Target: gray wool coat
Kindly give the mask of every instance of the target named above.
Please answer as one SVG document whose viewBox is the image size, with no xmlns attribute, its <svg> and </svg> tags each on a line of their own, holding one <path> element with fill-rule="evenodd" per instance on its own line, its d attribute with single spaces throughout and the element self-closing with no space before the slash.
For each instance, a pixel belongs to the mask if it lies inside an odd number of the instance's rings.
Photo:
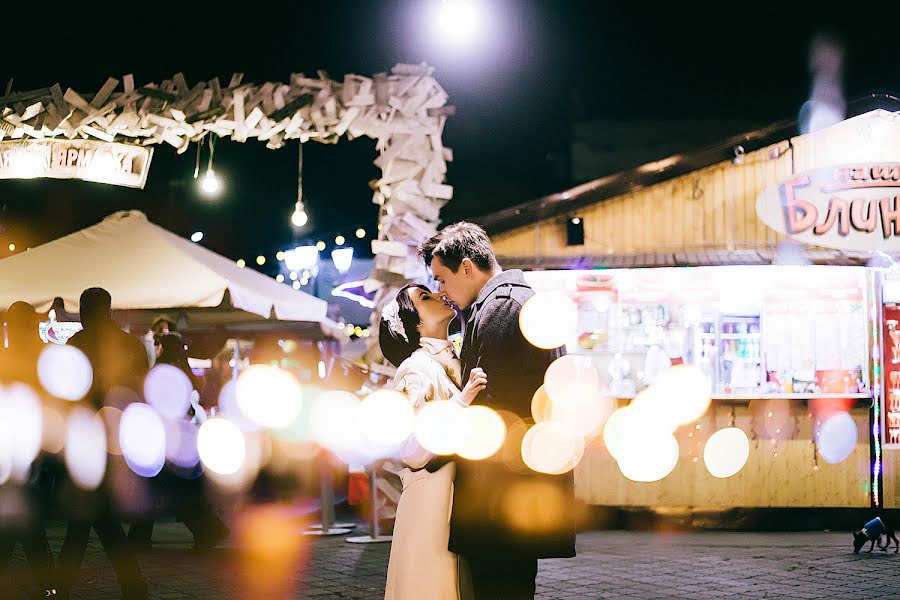
<svg viewBox="0 0 900 600">
<path fill-rule="evenodd" d="M 572 472 L 561 475 L 545 475 L 530 470 L 521 459 L 521 442 L 527 428 L 531 425 L 531 404 L 534 393 L 542 385 L 545 371 L 554 360 L 565 353 L 564 348 L 545 350 L 531 345 L 523 336 L 519 327 L 519 317 L 522 306 L 534 293 L 518 269 L 500 272 L 486 284 L 470 308 L 463 313 L 463 341 L 461 355 L 463 381 L 467 381 L 471 368 L 480 367 L 487 373 L 488 386 L 473 403 L 487 406 L 501 413 L 507 423 L 508 432 L 504 447 L 491 458 L 481 461 L 469 461 L 456 457 L 457 469 L 454 491 L 449 550 L 464 555 L 518 556 L 534 558 L 571 557 L 575 554 L 574 476 Z"/>
</svg>

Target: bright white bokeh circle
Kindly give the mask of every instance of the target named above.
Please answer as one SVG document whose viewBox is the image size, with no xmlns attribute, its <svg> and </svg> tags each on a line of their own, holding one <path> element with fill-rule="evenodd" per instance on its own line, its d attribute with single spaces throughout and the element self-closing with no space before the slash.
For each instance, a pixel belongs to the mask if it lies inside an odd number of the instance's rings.
<svg viewBox="0 0 900 600">
<path fill-rule="evenodd" d="M 523 438 L 521 446 L 522 457 L 526 465 L 534 471 L 549 474 L 561 474 L 571 470 L 580 462 L 584 452 L 584 439 L 566 425 L 552 421 L 547 421 L 535 425 L 528 430 Z"/>
<path fill-rule="evenodd" d="M 302 390 L 299 382 L 289 371 L 269 365 L 253 365 L 244 371 L 238 378 L 236 388 L 237 405 L 244 416 L 259 425 L 276 429 L 286 427 L 296 419 L 302 409 Z"/>
<path fill-rule="evenodd" d="M 458 449 L 457 454 L 462 457 L 471 460 L 482 460 L 495 454 L 503 445 L 506 435 L 506 426 L 501 416 L 494 410 L 485 406 L 477 405 L 465 408 L 465 414 L 470 423 L 471 434 L 466 444 Z"/>
<path fill-rule="evenodd" d="M 435 401 L 426 403 L 415 415 L 415 428 L 414 432 L 417 442 L 428 451 L 438 455 L 446 455 L 455 453 L 468 444 L 472 434 L 472 425 L 466 414 L 467 408 L 453 401 Z"/>
<path fill-rule="evenodd" d="M 235 424 L 225 418 L 212 418 L 202 424 L 198 433 L 197 440 L 198 454 L 205 467 L 215 473 L 222 475 L 231 475 L 237 473 L 242 466 L 246 456 L 246 444 L 243 433 Z"/>
<path fill-rule="evenodd" d="M 132 471 L 143 477 L 153 477 L 161 471 L 166 459 L 166 433 L 162 419 L 152 406 L 142 403 L 133 403 L 124 409 L 119 425 L 119 445 L 127 464 Z"/>
<path fill-rule="evenodd" d="M 546 349 L 556 348 L 565 344 L 575 334 L 578 317 L 576 304 L 563 292 L 538 292 L 524 303 L 520 312 L 519 323 L 523 335 L 532 345 Z"/>
<path fill-rule="evenodd" d="M 858 433 L 856 424 L 853 418 L 847 411 L 836 412 L 824 419 L 817 429 L 815 441 L 819 451 L 828 464 L 837 464 L 848 458 L 855 448 L 858 440 Z"/>
<path fill-rule="evenodd" d="M 745 465 L 749 457 L 750 445 L 746 434 L 742 429 L 735 427 L 727 427 L 719 430 L 712 434 L 706 443 L 703 456 L 706 467 L 710 474 L 718 478 L 727 478 L 739 472 Z"/>
<path fill-rule="evenodd" d="M 170 419 L 181 419 L 187 416 L 190 405 L 190 395 L 193 390 L 193 386 L 187 375 L 176 366 L 167 364 L 157 364 L 148 373 L 144 382 L 144 391 L 146 402 L 152 406 L 164 417 Z"/>
<path fill-rule="evenodd" d="M 651 482 L 660 480 L 667 476 L 673 470 L 677 463 L 679 455 L 679 449 L 678 442 L 671 433 L 655 432 L 651 435 L 628 435 L 624 436 L 617 451 L 619 455 L 617 461 L 620 471 L 626 478 L 638 482 Z"/>
<path fill-rule="evenodd" d="M 51 344 L 43 349 L 38 359 L 38 376 L 42 386 L 52 395 L 65 400 L 76 401 L 84 397 L 91 388 L 93 377 L 92 368 L 89 360 L 83 352 L 74 346 Z"/>
</svg>

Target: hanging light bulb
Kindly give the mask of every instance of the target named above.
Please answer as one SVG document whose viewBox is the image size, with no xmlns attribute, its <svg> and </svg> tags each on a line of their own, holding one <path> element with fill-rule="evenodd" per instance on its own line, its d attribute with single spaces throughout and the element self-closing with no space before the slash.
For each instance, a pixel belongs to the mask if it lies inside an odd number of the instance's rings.
<svg viewBox="0 0 900 600">
<path fill-rule="evenodd" d="M 297 195 L 297 199 L 295 205 L 295 209 L 291 217 L 291 222 L 295 228 L 299 228 L 304 227 L 308 221 L 308 216 L 303 201 L 302 171 L 303 167 L 303 158 L 302 141 L 298 146 L 298 156 Z"/>
<path fill-rule="evenodd" d="M 297 201 L 295 205 L 295 210 L 291 216 L 291 220 L 292 224 L 296 227 L 302 227 L 306 225 L 308 221 L 308 216 L 306 212 L 303 204 L 301 201 Z"/>
<path fill-rule="evenodd" d="M 221 183 L 219 179 L 216 175 L 213 169 L 209 168 L 199 182 L 201 182 L 201 188 L 206 195 L 213 196 L 217 194 L 221 187 Z"/>
<path fill-rule="evenodd" d="M 200 179 L 200 186 L 205 195 L 212 197 L 218 195 L 222 187 L 221 180 L 216 174 L 213 168 L 213 159 L 215 143 L 215 136 L 211 137 L 209 146 L 210 148 L 208 163 L 205 174 Z"/>
</svg>

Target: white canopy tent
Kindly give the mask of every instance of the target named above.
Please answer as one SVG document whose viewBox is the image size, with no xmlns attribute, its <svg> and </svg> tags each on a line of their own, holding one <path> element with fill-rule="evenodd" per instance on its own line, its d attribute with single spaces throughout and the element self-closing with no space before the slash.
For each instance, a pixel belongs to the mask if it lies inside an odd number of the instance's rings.
<svg viewBox="0 0 900 600">
<path fill-rule="evenodd" d="M 88 287 L 103 287 L 111 293 L 113 310 L 134 315 L 173 311 L 197 324 L 258 326 L 267 320 L 281 323 L 298 322 L 318 324 L 322 333 L 331 337 L 341 328 L 326 317 L 327 303 L 323 300 L 285 285 L 251 269 L 238 267 L 235 262 L 152 223 L 140 211 L 121 211 L 106 217 L 102 222 L 0 261 L 0 311 L 19 299 L 29 302 L 41 313 L 49 310 L 57 297 L 61 299 L 67 313 L 77 314 L 80 294 Z"/>
</svg>

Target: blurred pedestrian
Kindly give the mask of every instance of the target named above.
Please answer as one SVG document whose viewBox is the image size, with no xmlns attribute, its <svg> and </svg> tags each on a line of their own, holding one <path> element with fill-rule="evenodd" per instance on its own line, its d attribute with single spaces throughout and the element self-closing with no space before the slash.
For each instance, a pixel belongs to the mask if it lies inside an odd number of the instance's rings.
<svg viewBox="0 0 900 600">
<path fill-rule="evenodd" d="M 39 457 L 30 467 L 26 480 L 19 485 L 15 482 L 0 486 L 0 503 L 10 506 L 21 505 L 21 510 L 3 514 L 0 518 L 0 572 L 6 571 L 16 543 L 21 543 L 35 582 L 32 598 L 54 598 L 57 594 L 53 556 L 47 540 L 44 522 L 49 483 L 47 477 L 50 471 Z M 37 360 L 44 345 L 39 335 L 39 318 L 32 305 L 20 301 L 12 304 L 6 312 L 7 348 L 0 347 L 0 385 L 26 385 L 39 395 L 40 386 L 37 374 Z M 15 587 L 0 582 L 0 598 L 5 598 Z M 26 502 L 16 504 L 15 499 L 22 499 Z M 0 392 L 0 402 L 4 401 Z"/>
<path fill-rule="evenodd" d="M 202 479 L 195 477 L 183 477 L 181 473 L 171 473 L 164 471 L 154 479 L 157 488 L 164 488 L 173 494 L 176 516 L 193 533 L 196 549 L 210 549 L 222 542 L 230 533 L 229 529 L 216 513 L 206 497 Z M 206 421 L 206 414 L 199 401 L 199 389 L 201 385 L 189 366 L 185 340 L 177 333 L 166 333 L 159 337 L 157 346 L 159 353 L 156 360 L 156 365 L 167 364 L 179 368 L 188 378 L 192 385 L 191 404 L 184 417 L 196 425 Z M 152 517 L 134 521 L 128 533 L 129 540 L 137 547 L 150 547 L 154 522 Z"/>
<path fill-rule="evenodd" d="M 80 296 L 80 318 L 84 329 L 71 338 L 68 343 L 84 352 L 93 367 L 93 381 L 86 400 L 96 411 L 102 408 L 107 394 L 115 387 L 125 387 L 140 395 L 149 365 L 147 354 L 142 343 L 135 337 L 122 330 L 111 317 L 111 296 L 104 288 L 88 288 Z M 95 530 L 115 570 L 124 600 L 145 600 L 147 588 L 134 552 L 115 514 L 112 499 L 102 489 L 93 499 L 93 515 L 89 520 L 76 515 L 70 519 L 59 559 L 63 593 L 67 596 L 78 575 L 84 557 L 91 528 Z"/>
</svg>

